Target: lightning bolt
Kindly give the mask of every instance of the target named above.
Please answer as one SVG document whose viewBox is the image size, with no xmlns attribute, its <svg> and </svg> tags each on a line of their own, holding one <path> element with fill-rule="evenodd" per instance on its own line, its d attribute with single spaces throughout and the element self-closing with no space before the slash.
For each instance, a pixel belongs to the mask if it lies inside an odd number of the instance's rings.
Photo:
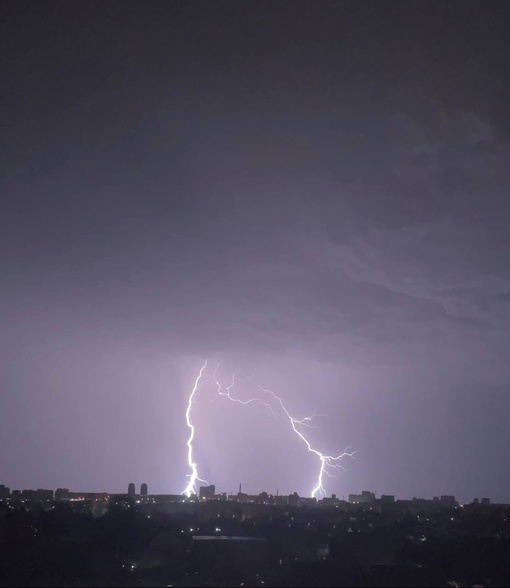
<svg viewBox="0 0 510 588">
<path fill-rule="evenodd" d="M 332 471 L 340 469 L 345 470 L 341 464 L 342 459 L 348 457 L 353 458 L 355 452 L 349 452 L 349 446 L 341 454 L 335 455 L 326 455 L 313 447 L 302 431 L 303 427 L 313 428 L 312 421 L 315 415 L 298 420 L 289 413 L 282 400 L 277 394 L 270 390 L 263 388 L 252 379 L 246 376 L 245 380 L 248 380 L 261 391 L 272 396 L 277 402 L 288 419 L 293 431 L 301 440 L 306 445 L 308 452 L 316 455 L 320 462 L 320 467 L 316 483 L 311 492 L 311 497 L 321 496 L 325 495 L 325 490 L 323 484 L 324 476 L 333 477 Z M 269 409 L 274 416 L 275 412 L 270 404 L 257 397 L 252 398 L 246 401 L 241 400 L 232 396 L 231 391 L 234 386 L 236 381 L 236 376 L 241 372 L 235 372 L 232 377 L 231 383 L 223 390 L 221 385 L 216 376 L 218 365 L 213 376 L 217 389 L 219 395 L 227 398 L 231 401 L 246 405 L 253 403 L 259 403 L 269 408 Z"/>
<path fill-rule="evenodd" d="M 345 471 L 345 468 L 341 465 L 340 461 L 346 457 L 354 458 L 354 452 L 349 452 L 349 446 L 342 453 L 335 456 L 330 455 L 326 455 L 313 447 L 302 431 L 300 427 L 311 427 L 311 422 L 313 417 L 306 417 L 300 420 L 293 417 L 288 411 L 280 397 L 270 390 L 265 389 L 260 386 L 250 378 L 250 381 L 262 391 L 271 395 L 276 399 L 286 416 L 289 420 L 294 433 L 303 441 L 307 448 L 308 452 L 317 456 L 320 461 L 320 468 L 315 486 L 310 493 L 313 498 L 318 494 L 322 496 L 326 494 L 323 484 L 324 475 L 330 477 L 334 477 L 330 470 L 336 470 L 340 469 Z"/>
<path fill-rule="evenodd" d="M 275 416 L 276 416 L 270 404 L 265 402 L 258 398 L 252 398 L 246 401 L 241 400 L 233 397 L 230 392 L 235 383 L 236 376 L 242 372 L 238 371 L 232 375 L 232 379 L 230 385 L 225 387 L 225 391 L 222 390 L 221 384 L 218 380 L 216 375 L 219 365 L 217 365 L 213 377 L 214 381 L 217 387 L 218 395 L 219 396 L 227 397 L 230 401 L 238 403 L 244 405 L 248 405 L 254 403 L 258 403 L 263 405 L 267 407 L 271 412 Z"/>
<path fill-rule="evenodd" d="M 187 443 L 188 450 L 187 454 L 188 464 L 191 470 L 191 474 L 186 475 L 189 479 L 186 488 L 181 494 L 185 495 L 189 498 L 192 494 L 196 494 L 196 484 L 197 480 L 206 483 L 206 481 L 199 478 L 196 464 L 193 457 L 193 443 L 195 428 L 191 420 L 191 410 L 194 403 L 195 395 L 198 391 L 199 385 L 203 372 L 207 366 L 207 359 L 206 359 L 197 377 L 192 391 L 189 397 L 186 413 L 186 422 L 189 429 L 190 433 Z"/>
</svg>

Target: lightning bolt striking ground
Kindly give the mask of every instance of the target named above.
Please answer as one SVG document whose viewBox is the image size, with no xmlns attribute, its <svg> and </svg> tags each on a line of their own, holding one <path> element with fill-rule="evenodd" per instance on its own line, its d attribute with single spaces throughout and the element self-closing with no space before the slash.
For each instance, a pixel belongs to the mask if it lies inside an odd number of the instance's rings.
<svg viewBox="0 0 510 588">
<path fill-rule="evenodd" d="M 311 444 L 300 429 L 301 427 L 305 426 L 309 427 L 313 417 L 306 417 L 300 420 L 291 416 L 280 397 L 276 395 L 273 391 L 263 388 L 251 379 L 253 384 L 257 386 L 260 390 L 273 396 L 278 402 L 288 419 L 294 432 L 305 444 L 309 452 L 314 454 L 320 459 L 320 468 L 316 484 L 310 493 L 313 498 L 319 495 L 324 496 L 326 492 L 323 486 L 323 478 L 325 474 L 329 477 L 334 477 L 329 470 L 341 469 L 345 471 L 340 462 L 343 458 L 347 457 L 354 458 L 354 452 L 349 452 L 347 447 L 341 454 L 334 456 L 324 454 L 318 450 L 311 446 Z"/>
<path fill-rule="evenodd" d="M 324 475 L 330 477 L 334 477 L 330 470 L 346 469 L 341 465 L 341 460 L 347 457 L 354 458 L 354 452 L 349 452 L 347 447 L 344 452 L 336 456 L 330 455 L 326 455 L 314 448 L 301 430 L 302 427 L 312 427 L 313 416 L 304 418 L 299 420 L 291 416 L 280 397 L 272 391 L 263 388 L 250 378 L 244 378 L 249 381 L 263 392 L 272 396 L 280 406 L 291 425 L 293 431 L 305 444 L 309 452 L 317 456 L 320 461 L 320 468 L 317 481 L 311 492 L 312 498 L 318 495 L 325 496 L 325 491 L 323 484 Z M 253 403 L 259 403 L 269 408 L 273 415 L 275 414 L 271 405 L 257 397 L 245 401 L 235 398 L 231 395 L 231 390 L 234 386 L 236 377 L 240 372 L 234 372 L 231 383 L 223 391 L 221 385 L 216 376 L 217 367 L 213 377 L 215 382 L 220 396 L 226 397 L 231 401 L 246 405 Z"/>
<path fill-rule="evenodd" d="M 196 464 L 193 457 L 193 442 L 195 430 L 191 420 L 191 411 L 194 401 L 195 395 L 198 389 L 200 380 L 201 380 L 203 372 L 207 366 L 207 358 L 204 364 L 200 370 L 199 374 L 196 380 L 192 391 L 189 397 L 186 413 L 186 419 L 187 425 L 190 430 L 190 435 L 187 442 L 188 452 L 187 459 L 188 457 L 188 464 L 191 470 L 191 474 L 186 475 L 189 479 L 186 488 L 181 494 L 185 495 L 189 498 L 192 494 L 196 494 L 196 484 L 197 480 L 206 483 L 206 481 L 199 478 Z"/>
</svg>

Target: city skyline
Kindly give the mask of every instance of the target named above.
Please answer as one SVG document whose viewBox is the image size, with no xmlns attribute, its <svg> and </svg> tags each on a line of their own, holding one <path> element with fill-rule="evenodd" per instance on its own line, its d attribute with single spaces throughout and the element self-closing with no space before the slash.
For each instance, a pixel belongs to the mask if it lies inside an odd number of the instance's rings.
<svg viewBox="0 0 510 588">
<path fill-rule="evenodd" d="M 298 501 L 295 505 L 308 506 L 340 502 L 352 504 L 390 503 L 397 502 L 406 503 L 410 501 L 436 503 L 442 506 L 453 507 L 466 504 L 473 504 L 509 506 L 505 503 L 493 503 L 490 497 L 475 497 L 471 500 L 464 503 L 458 502 L 455 496 L 438 493 L 432 496 L 399 497 L 391 494 L 379 493 L 368 490 L 363 490 L 358 494 L 350 492 L 347 496 L 338 496 L 334 494 L 319 497 L 301 496 L 296 492 L 281 494 L 278 490 L 274 493 L 265 491 L 258 493 L 242 492 L 240 482 L 238 492 L 216 491 L 216 484 L 200 486 L 199 492 L 190 496 L 180 493 L 176 494 L 168 493 L 148 493 L 148 483 L 140 483 L 138 493 L 136 483 L 129 482 L 127 492 L 89 491 L 72 490 L 68 488 L 45 489 L 41 488 L 33 489 L 12 489 L 4 484 L 0 484 L 0 501 L 21 501 L 25 502 L 36 501 L 67 501 L 104 500 L 108 498 L 119 499 L 123 497 L 137 504 L 145 501 L 156 502 L 171 499 L 175 502 L 190 503 L 209 501 L 257 502 L 263 505 L 273 504 L 278 505 L 290 504 L 294 498 L 302 500 L 301 505 Z"/>
<path fill-rule="evenodd" d="M 342 496 L 338 496 L 334 493 L 317 497 L 307 496 L 301 496 L 296 492 L 280 493 L 278 489 L 274 492 L 265 490 L 256 493 L 242 492 L 242 482 L 237 492 L 232 492 L 221 489 L 217 492 L 215 484 L 201 485 L 196 493 L 187 496 L 183 493 L 172 493 L 148 492 L 149 486 L 145 481 L 139 484 L 128 482 L 127 492 L 122 492 L 79 490 L 62 487 L 53 489 L 43 488 L 19 489 L 0 484 L 0 501 L 25 499 L 29 501 L 36 498 L 43 501 L 54 500 L 58 501 L 69 500 L 70 495 L 75 500 L 83 500 L 95 498 L 100 499 L 107 497 L 124 497 L 133 501 L 137 499 L 148 500 L 169 499 L 183 503 L 212 500 L 216 501 L 229 500 L 244 502 L 259 502 L 263 504 L 278 503 L 278 500 L 285 500 L 297 497 L 305 501 L 307 505 L 319 504 L 323 502 L 329 504 L 331 500 L 353 504 L 366 504 L 374 502 L 403 502 L 414 501 L 439 503 L 450 507 L 459 505 L 480 503 L 484 505 L 492 504 L 509 506 L 509 503 L 497 503 L 487 496 L 474 496 L 471 500 L 459 501 L 455 496 L 438 492 L 431 496 L 416 496 L 410 497 L 396 496 L 389 493 L 366 490 L 362 490 L 358 494 L 350 492 Z"/>
</svg>

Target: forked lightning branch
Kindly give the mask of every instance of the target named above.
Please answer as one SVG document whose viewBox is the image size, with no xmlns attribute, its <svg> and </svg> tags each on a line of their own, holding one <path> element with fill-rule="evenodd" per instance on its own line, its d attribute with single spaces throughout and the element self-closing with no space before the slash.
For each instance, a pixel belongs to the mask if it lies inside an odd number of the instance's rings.
<svg viewBox="0 0 510 588">
<path fill-rule="evenodd" d="M 263 405 L 275 416 L 275 411 L 281 411 L 290 425 L 290 431 L 298 437 L 309 453 L 313 454 L 319 462 L 319 470 L 315 484 L 311 492 L 312 497 L 325 494 L 324 484 L 324 477 L 334 477 L 335 472 L 340 469 L 344 469 L 341 462 L 345 457 L 354 457 L 354 452 L 349 452 L 348 448 L 337 455 L 326 455 L 313 446 L 305 434 L 305 429 L 310 427 L 314 416 L 300 419 L 293 417 L 288 411 L 280 397 L 272 391 L 261 387 L 250 378 L 245 378 L 258 388 L 270 401 L 264 399 L 257 396 L 246 400 L 242 400 L 234 396 L 232 392 L 239 372 L 234 373 L 229 385 L 223 388 L 217 377 L 217 368 L 212 377 L 216 386 L 218 395 L 226 398 L 230 401 L 247 406 L 256 403 Z M 192 410 L 208 363 L 206 359 L 196 379 L 188 400 L 186 412 L 186 421 L 189 432 L 187 444 L 187 459 L 190 470 L 187 486 L 182 493 L 189 497 L 197 493 L 197 481 L 208 483 L 199 477 L 193 450 L 193 444 L 196 426 L 192 420 Z"/>
</svg>

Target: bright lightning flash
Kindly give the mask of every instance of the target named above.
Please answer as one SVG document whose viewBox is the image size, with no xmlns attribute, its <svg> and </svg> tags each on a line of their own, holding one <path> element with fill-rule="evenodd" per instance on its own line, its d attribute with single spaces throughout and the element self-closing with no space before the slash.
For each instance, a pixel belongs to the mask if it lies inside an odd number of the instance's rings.
<svg viewBox="0 0 510 588">
<path fill-rule="evenodd" d="M 333 477 L 332 470 L 344 469 L 340 462 L 346 457 L 354 458 L 354 452 L 348 452 L 349 447 L 342 453 L 336 456 L 326 455 L 313 447 L 302 431 L 303 427 L 312 427 L 311 423 L 314 417 L 306 417 L 300 420 L 296 419 L 289 413 L 280 397 L 270 390 L 263 388 L 250 378 L 246 378 L 254 384 L 261 391 L 270 395 L 277 401 L 290 423 L 294 433 L 305 443 L 309 453 L 316 455 L 320 462 L 320 468 L 317 480 L 315 485 L 311 492 L 311 497 L 322 496 L 326 494 L 323 485 L 324 476 Z M 223 391 L 221 385 L 216 376 L 217 367 L 213 376 L 217 387 L 219 395 L 226 397 L 231 401 L 246 405 L 257 402 L 268 407 L 272 414 L 275 414 L 271 405 L 257 397 L 245 401 L 235 398 L 231 395 L 231 390 L 234 386 L 236 377 L 239 372 L 233 374 L 231 383 Z"/>
<path fill-rule="evenodd" d="M 233 374 L 231 382 L 229 386 L 226 386 L 225 391 L 222 390 L 221 384 L 218 380 L 216 374 L 219 366 L 217 366 L 214 373 L 213 378 L 218 390 L 218 395 L 226 397 L 233 402 L 240 403 L 238 404 L 248 405 L 252 403 L 258 403 L 263 405 L 267 407 L 271 412 L 275 416 L 276 416 L 270 404 L 267 403 L 256 397 L 245 401 L 232 397 L 230 392 L 235 383 L 236 376 L 241 372 L 238 371 Z"/>
<path fill-rule="evenodd" d="M 305 444 L 309 452 L 314 454 L 320 459 L 320 468 L 317 480 L 315 485 L 311 492 L 311 496 L 316 497 L 317 493 L 324 497 L 325 491 L 323 484 L 323 479 L 325 474 L 329 477 L 334 477 L 330 470 L 336 470 L 340 469 L 345 470 L 341 464 L 340 461 L 346 457 L 354 458 L 354 452 L 349 452 L 347 447 L 341 454 L 334 456 L 324 454 L 311 446 L 311 444 L 302 432 L 301 427 L 305 426 L 309 427 L 313 417 L 306 417 L 300 420 L 292 417 L 285 407 L 281 398 L 272 391 L 263 388 L 251 380 L 261 391 L 271 394 L 277 400 L 288 419 L 294 432 Z"/>
<path fill-rule="evenodd" d="M 186 475 L 189 479 L 186 487 L 182 494 L 187 496 L 189 498 L 192 494 L 196 494 L 196 484 L 197 480 L 206 483 L 206 481 L 198 477 L 197 465 L 194 461 L 193 454 L 193 443 L 195 428 L 191 420 L 191 410 L 194 403 L 195 395 L 197 392 L 199 387 L 199 383 L 202 377 L 203 372 L 207 366 L 207 359 L 200 370 L 200 371 L 188 400 L 188 403 L 186 413 L 186 419 L 187 425 L 190 430 L 190 434 L 187 442 L 188 450 L 188 464 L 191 470 L 191 474 Z"/>
</svg>

